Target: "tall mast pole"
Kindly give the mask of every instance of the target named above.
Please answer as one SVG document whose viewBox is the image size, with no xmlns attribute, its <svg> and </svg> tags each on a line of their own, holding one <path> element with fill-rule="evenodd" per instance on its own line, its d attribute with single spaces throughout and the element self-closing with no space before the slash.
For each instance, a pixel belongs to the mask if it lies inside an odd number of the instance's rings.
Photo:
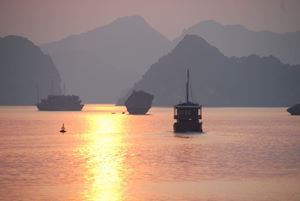
<svg viewBox="0 0 300 201">
<path fill-rule="evenodd" d="M 186 90 L 186 101 L 188 104 L 189 100 L 189 69 L 187 69 L 187 77 Z"/>
</svg>

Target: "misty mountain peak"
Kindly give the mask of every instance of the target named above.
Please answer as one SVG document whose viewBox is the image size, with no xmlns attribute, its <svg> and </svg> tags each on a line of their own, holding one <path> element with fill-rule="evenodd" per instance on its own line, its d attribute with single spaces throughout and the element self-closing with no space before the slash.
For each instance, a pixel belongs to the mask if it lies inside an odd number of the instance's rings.
<svg viewBox="0 0 300 201">
<path fill-rule="evenodd" d="M 35 46 L 31 41 L 24 37 L 20 36 L 13 35 L 9 35 L 7 36 L 3 37 L 5 38 L 0 38 L 0 40 L 2 44 L 3 45 L 7 44 L 8 45 L 17 45 L 22 44 L 26 46 Z"/>
<path fill-rule="evenodd" d="M 224 25 L 214 20 L 207 20 L 205 21 L 199 22 L 183 32 L 183 34 L 194 34 L 199 35 L 198 32 L 219 32 L 225 30 L 229 31 L 242 32 L 250 32 L 247 28 L 241 25 L 235 24 Z"/>
<path fill-rule="evenodd" d="M 201 22 L 200 22 L 196 25 L 209 26 L 222 26 L 222 24 L 214 20 L 206 20 Z"/>
<path fill-rule="evenodd" d="M 186 35 L 185 35 L 183 39 L 179 42 L 178 46 L 188 45 L 189 46 L 193 44 L 197 45 L 198 46 L 211 46 L 210 44 L 205 41 L 202 37 L 196 35 L 190 34 Z"/>
<path fill-rule="evenodd" d="M 0 49 L 4 50 L 4 51 L 0 53 L 10 55 L 22 54 L 26 54 L 25 53 L 29 54 L 33 54 L 37 56 L 37 57 L 40 56 L 44 55 L 44 54 L 33 42 L 26 38 L 21 36 L 12 35 L 8 35 L 3 38 L 0 38 L 0 43 L 1 47 Z"/>
<path fill-rule="evenodd" d="M 194 25 L 189 28 L 184 30 L 183 35 L 188 34 L 192 34 L 192 32 L 197 30 L 199 29 L 203 29 L 207 30 L 205 29 L 213 30 L 211 29 L 215 30 L 220 29 L 224 26 L 218 22 L 214 20 L 204 20 L 206 21 L 202 21 Z"/>
<path fill-rule="evenodd" d="M 214 57 L 214 58 L 218 57 L 219 58 L 224 58 L 224 55 L 215 47 L 211 45 L 205 40 L 201 37 L 196 35 L 185 35 L 184 37 L 178 44 L 173 51 L 176 54 L 183 55 L 181 54 L 196 55 L 205 58 L 210 57 Z"/>
<path fill-rule="evenodd" d="M 20 41 L 27 42 L 31 44 L 34 44 L 26 38 L 21 36 L 12 35 L 8 35 L 3 38 L 0 38 L 1 39 L 8 41 L 12 41 L 13 42 L 17 41 L 20 42 Z"/>
<path fill-rule="evenodd" d="M 273 55 L 285 63 L 294 64 L 300 64 L 299 50 L 300 32 L 276 33 L 268 31 L 254 31 L 250 30 L 242 25 L 235 24 L 231 25 L 224 25 L 220 23 L 213 20 L 206 20 L 198 23 L 183 31 L 182 35 L 175 40 L 174 39 L 174 44 L 179 43 L 186 34 L 194 34 L 202 37 L 209 43 L 216 47 L 225 55 L 229 57 L 233 56 L 242 57 L 247 56 L 252 54 L 256 54 L 262 56 Z"/>
<path fill-rule="evenodd" d="M 138 32 L 142 31 L 144 35 L 152 34 L 157 32 L 158 33 L 143 17 L 139 16 L 125 16 L 127 17 L 122 17 L 118 18 L 111 23 L 105 26 L 97 28 L 96 30 L 101 32 L 102 31 L 106 29 L 116 32 L 120 34 L 124 34 L 128 33 L 132 34 L 132 32 L 134 32 L 138 31 Z M 160 33 L 161 37 L 163 37 L 165 36 L 162 36 Z"/>
<path fill-rule="evenodd" d="M 112 25 L 113 24 L 137 24 L 135 25 L 147 24 L 147 23 L 143 17 L 139 16 L 127 16 L 118 18 L 114 21 L 113 21 Z"/>
<path fill-rule="evenodd" d="M 154 29 L 140 16 L 129 16 L 116 19 L 111 23 L 81 34 L 72 36 L 67 39 L 45 45 L 42 47 L 45 52 L 51 55 L 61 74 L 64 81 L 68 87 L 69 92 L 79 95 L 84 101 L 95 102 L 112 102 L 116 100 L 122 92 L 130 88 L 134 83 L 146 70 L 146 69 L 160 57 L 168 52 L 171 45 L 170 41 Z M 79 79 L 83 82 L 78 82 Z"/>
</svg>

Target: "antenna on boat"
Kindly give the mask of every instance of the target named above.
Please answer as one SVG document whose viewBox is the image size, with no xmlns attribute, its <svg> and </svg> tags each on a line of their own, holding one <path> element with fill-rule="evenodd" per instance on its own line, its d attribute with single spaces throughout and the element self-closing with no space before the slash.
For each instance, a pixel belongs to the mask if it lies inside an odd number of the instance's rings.
<svg viewBox="0 0 300 201">
<path fill-rule="evenodd" d="M 186 90 L 186 101 L 188 104 L 189 100 L 189 69 L 187 69 L 187 77 Z"/>
</svg>

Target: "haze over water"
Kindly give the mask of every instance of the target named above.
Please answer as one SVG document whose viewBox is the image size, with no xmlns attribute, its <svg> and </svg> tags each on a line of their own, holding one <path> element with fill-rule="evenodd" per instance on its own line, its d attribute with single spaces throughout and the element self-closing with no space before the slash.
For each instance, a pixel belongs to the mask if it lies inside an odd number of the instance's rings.
<svg viewBox="0 0 300 201">
<path fill-rule="evenodd" d="M 150 115 L 136 116 L 121 114 L 126 108 L 109 105 L 86 105 L 82 112 L 38 112 L 35 107 L 0 107 L 0 190 L 1 200 L 111 200 L 207 200 L 230 201 L 240 200 L 251 201 L 262 200 L 266 201 L 283 200 L 295 201 L 300 199 L 300 118 L 296 116 L 291 116 L 282 108 L 204 108 L 203 118 L 205 134 L 186 137 L 176 137 L 172 131 L 173 117 L 172 108 L 151 108 Z M 63 122 L 68 133 L 62 134 L 58 133 Z"/>
</svg>

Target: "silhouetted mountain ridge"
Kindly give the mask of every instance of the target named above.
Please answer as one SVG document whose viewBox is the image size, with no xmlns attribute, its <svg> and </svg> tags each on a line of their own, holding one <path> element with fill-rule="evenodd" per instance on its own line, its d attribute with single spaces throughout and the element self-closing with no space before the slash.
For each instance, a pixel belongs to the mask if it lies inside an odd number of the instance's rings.
<svg viewBox="0 0 300 201">
<path fill-rule="evenodd" d="M 283 33 L 276 33 L 268 31 L 252 31 L 248 29 L 241 25 L 223 25 L 217 22 L 212 20 L 208 20 L 199 23 L 189 28 L 184 30 L 180 37 L 177 38 L 173 43 L 174 47 L 186 34 L 194 34 L 202 37 L 211 44 L 218 48 L 222 52 L 227 56 L 238 56 L 236 57 L 247 56 L 253 54 L 264 56 L 273 55 L 281 60 L 282 62 L 292 64 L 300 64 L 300 31 Z"/>
<path fill-rule="evenodd" d="M 40 48 L 27 39 L 19 36 L 7 36 L 3 38 L 0 38 L 0 104 L 9 105 L 25 105 L 37 103 L 37 86 L 39 89 L 39 94 L 40 98 L 45 97 L 51 92 L 51 82 L 52 84 L 52 92 L 57 94 L 61 92 L 60 85 L 61 80 L 57 70 L 50 57 L 42 52 Z"/>
<path fill-rule="evenodd" d="M 193 100 L 207 106 L 285 106 L 294 104 L 300 101 L 300 66 L 292 66 L 281 63 L 278 59 L 273 56 L 263 57 L 252 55 L 240 58 L 234 57 L 229 58 L 223 55 L 218 49 L 211 45 L 202 38 L 195 35 L 186 35 L 169 54 L 160 58 L 158 62 L 152 65 L 150 69 L 145 73 L 140 81 L 136 83 L 133 89 L 145 91 L 154 95 L 154 105 L 165 106 L 171 106 L 179 102 L 184 100 L 185 89 L 186 69 L 189 68 L 191 73 L 192 95 Z M 125 97 L 118 102 L 124 101 Z"/>
</svg>

